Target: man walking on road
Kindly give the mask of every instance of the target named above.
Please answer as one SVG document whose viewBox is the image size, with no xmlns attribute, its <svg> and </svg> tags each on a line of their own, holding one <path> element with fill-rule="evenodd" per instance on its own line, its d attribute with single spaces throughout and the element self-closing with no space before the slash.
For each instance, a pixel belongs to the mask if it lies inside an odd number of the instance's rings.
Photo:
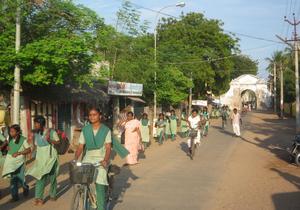
<svg viewBox="0 0 300 210">
<path fill-rule="evenodd" d="M 231 118 L 233 129 L 234 134 L 239 137 L 240 135 L 240 126 L 242 123 L 242 121 L 239 113 L 238 113 L 236 108 L 234 108 L 232 117 Z"/>
</svg>

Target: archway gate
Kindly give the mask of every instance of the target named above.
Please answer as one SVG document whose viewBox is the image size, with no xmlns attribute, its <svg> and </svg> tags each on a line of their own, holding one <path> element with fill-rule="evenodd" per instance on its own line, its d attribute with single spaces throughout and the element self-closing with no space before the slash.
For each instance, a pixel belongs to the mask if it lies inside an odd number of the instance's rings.
<svg viewBox="0 0 300 210">
<path fill-rule="evenodd" d="M 250 91 L 254 93 L 255 93 L 257 110 L 258 109 L 268 109 L 272 107 L 272 93 L 268 90 L 268 86 L 266 81 L 265 80 L 253 75 L 248 74 L 242 75 L 235 79 L 231 81 L 230 85 L 230 89 L 224 94 L 220 96 L 220 100 L 221 104 L 227 105 L 231 108 L 236 108 L 240 109 L 242 105 L 242 93 L 246 91 Z"/>
</svg>

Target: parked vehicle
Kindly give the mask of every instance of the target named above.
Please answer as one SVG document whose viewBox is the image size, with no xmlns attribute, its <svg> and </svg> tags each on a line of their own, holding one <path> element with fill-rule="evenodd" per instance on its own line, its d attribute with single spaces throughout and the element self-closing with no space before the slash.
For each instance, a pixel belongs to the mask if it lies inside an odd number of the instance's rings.
<svg viewBox="0 0 300 210">
<path fill-rule="evenodd" d="M 291 149 L 290 152 L 291 161 L 296 162 L 294 163 L 298 166 L 300 166 L 300 135 L 296 135 Z"/>
</svg>

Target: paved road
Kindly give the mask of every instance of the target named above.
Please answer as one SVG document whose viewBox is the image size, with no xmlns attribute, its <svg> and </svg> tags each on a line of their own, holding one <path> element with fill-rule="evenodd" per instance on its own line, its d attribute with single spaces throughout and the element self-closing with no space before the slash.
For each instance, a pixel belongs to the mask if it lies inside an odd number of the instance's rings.
<svg viewBox="0 0 300 210">
<path fill-rule="evenodd" d="M 146 151 L 145 156 L 139 165 L 132 167 L 123 167 L 121 174 L 117 177 L 115 193 L 115 202 L 112 209 L 119 210 L 151 210 L 157 209 L 161 210 L 178 209 L 200 210 L 205 208 L 213 199 L 213 195 L 218 189 L 218 183 L 226 166 L 229 157 L 233 149 L 239 141 L 228 133 L 220 131 L 218 127 L 212 127 L 207 138 L 204 139 L 195 159 L 191 161 L 186 154 L 187 147 L 184 139 L 178 139 L 174 142 L 167 142 L 161 146 L 154 145 L 150 149 Z M 31 198 L 15 203 L 9 203 L 8 187 L 4 191 L 4 198 L 0 200 L 0 209 L 9 209 L 22 210 L 27 209 L 64 210 L 69 208 L 72 192 L 68 185 L 67 166 L 63 165 L 62 174 L 59 179 L 60 185 L 60 198 L 55 202 L 48 201 L 43 207 L 35 208 L 32 205 L 33 190 L 31 190 Z M 30 181 L 30 186 L 33 187 L 34 182 Z"/>
<path fill-rule="evenodd" d="M 147 158 L 142 161 L 141 165 L 124 170 L 118 180 L 117 186 L 119 190 L 117 193 L 119 197 L 114 209 L 119 210 L 123 210 L 127 209 L 134 210 L 142 210 L 140 209 L 151 210 L 157 209 L 164 210 L 175 210 L 183 209 L 196 210 L 207 209 L 206 206 L 213 198 L 214 193 L 217 189 L 217 184 L 221 176 L 229 156 L 235 145 L 237 144 L 238 140 L 227 133 L 220 132 L 218 128 L 211 128 L 208 137 L 204 139 L 195 159 L 192 162 L 186 155 L 186 145 L 185 140 L 178 140 L 175 142 L 167 142 L 167 144 L 152 150 L 147 154 Z"/>
</svg>

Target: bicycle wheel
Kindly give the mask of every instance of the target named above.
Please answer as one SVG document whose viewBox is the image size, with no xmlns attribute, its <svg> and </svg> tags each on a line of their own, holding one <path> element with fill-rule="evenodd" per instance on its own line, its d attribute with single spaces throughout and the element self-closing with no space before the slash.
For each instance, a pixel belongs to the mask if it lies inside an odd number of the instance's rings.
<svg viewBox="0 0 300 210">
<path fill-rule="evenodd" d="M 108 180 L 109 184 L 107 188 L 106 195 L 106 210 L 110 210 L 110 208 L 113 198 L 113 191 L 114 177 L 113 175 L 109 176 L 108 174 Z"/>
<path fill-rule="evenodd" d="M 71 206 L 71 210 L 86 210 L 85 202 L 86 196 L 86 194 L 83 186 L 78 186 L 80 187 L 76 187 L 76 189 L 74 191 L 73 197 L 71 201 L 72 201 Z"/>
<path fill-rule="evenodd" d="M 194 138 L 192 138 L 191 141 L 191 151 L 190 156 L 191 160 L 193 160 L 195 153 L 196 146 L 194 142 Z"/>
</svg>

